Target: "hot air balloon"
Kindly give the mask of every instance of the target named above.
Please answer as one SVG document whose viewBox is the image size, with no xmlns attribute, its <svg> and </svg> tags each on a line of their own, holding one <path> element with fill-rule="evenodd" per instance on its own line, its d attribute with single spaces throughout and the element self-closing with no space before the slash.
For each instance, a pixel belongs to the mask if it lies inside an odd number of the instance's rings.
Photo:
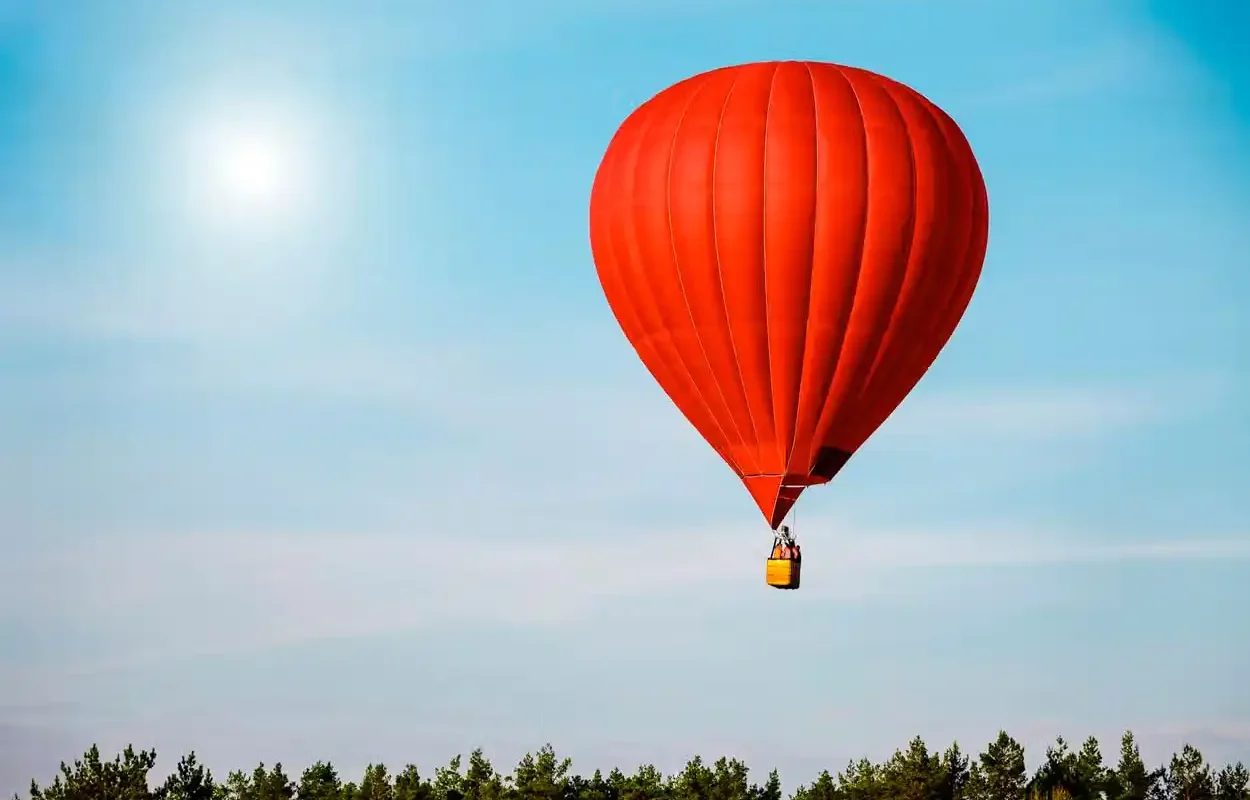
<svg viewBox="0 0 1250 800">
<path fill-rule="evenodd" d="M 590 198 L 590 239 L 594 263 L 610 309 L 642 362 L 685 417 L 740 478 L 776 535 L 766 574 L 770 586 L 798 588 L 800 556 L 784 519 L 806 487 L 829 482 L 917 384 L 950 338 L 970 301 L 982 268 L 988 237 L 988 197 L 978 165 L 963 133 L 950 117 L 925 97 L 901 83 L 866 70 L 821 62 L 783 61 L 725 67 L 690 77 L 661 92 L 632 112 L 614 135 L 598 168 Z"/>
</svg>

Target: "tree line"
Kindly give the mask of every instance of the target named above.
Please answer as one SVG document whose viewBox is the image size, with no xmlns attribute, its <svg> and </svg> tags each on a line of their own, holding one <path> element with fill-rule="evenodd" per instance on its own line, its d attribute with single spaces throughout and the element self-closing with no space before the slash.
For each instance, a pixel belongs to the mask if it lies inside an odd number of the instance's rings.
<svg viewBox="0 0 1250 800">
<path fill-rule="evenodd" d="M 605 774 L 598 769 L 589 778 L 573 773 L 571 759 L 558 757 L 549 745 L 523 757 L 509 775 L 496 770 L 479 748 L 465 760 L 458 756 L 426 777 L 411 763 L 394 774 L 383 764 L 369 765 L 358 780 L 346 780 L 330 762 L 316 762 L 294 777 L 279 763 L 230 772 L 220 782 L 193 752 L 183 756 L 164 782 L 152 786 L 149 774 L 156 764 L 156 751 L 127 748 L 111 760 L 104 760 L 95 745 L 71 765 L 62 762 L 59 774 L 45 787 L 32 780 L 29 800 L 784 800 L 780 778 L 775 768 L 761 784 L 750 780 L 748 767 L 738 759 L 723 757 L 710 764 L 696 756 L 678 774 L 666 775 L 646 764 L 629 775 L 616 768 Z M 1061 738 L 1049 747 L 1039 768 L 1029 775 L 1023 746 L 1003 731 L 977 758 L 970 758 L 955 744 L 942 751 L 931 751 L 919 737 L 881 763 L 861 758 L 834 775 L 825 770 L 814 781 L 795 790 L 787 800 L 1250 800 L 1250 773 L 1241 762 L 1215 769 L 1195 747 L 1186 745 L 1165 764 L 1148 768 L 1130 731 L 1122 736 L 1118 760 L 1113 767 L 1105 763 L 1098 741 L 1091 736 L 1076 750 Z"/>
</svg>

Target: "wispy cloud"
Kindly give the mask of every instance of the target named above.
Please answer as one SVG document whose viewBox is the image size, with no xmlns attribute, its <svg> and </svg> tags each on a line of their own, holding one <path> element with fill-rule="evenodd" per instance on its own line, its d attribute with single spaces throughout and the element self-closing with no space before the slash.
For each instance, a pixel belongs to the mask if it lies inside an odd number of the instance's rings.
<svg viewBox="0 0 1250 800">
<path fill-rule="evenodd" d="M 135 368 L 127 371 L 128 385 L 115 388 L 161 394 L 186 390 L 224 395 L 240 394 L 333 399 L 365 407 L 418 410 L 437 407 L 443 412 L 490 422 L 505 405 L 510 408 L 560 407 L 566 419 L 580 408 L 637 407 L 641 396 L 655 396 L 641 404 L 649 417 L 659 397 L 641 370 L 624 381 L 620 377 L 580 380 L 571 387 L 569 373 L 527 381 L 523 364 L 535 360 L 551 342 L 515 337 L 490 346 L 478 338 L 435 343 L 418 337 L 405 346 L 392 339 L 325 342 L 322 347 L 279 339 L 272 345 L 246 338 L 252 331 L 239 323 L 240 306 L 230 305 L 230 312 L 210 316 L 204 299 L 187 305 L 148 303 L 131 292 L 101 301 L 65 292 L 52 310 L 45 302 L 25 302 L 21 290 L 0 299 L 0 333 L 26 330 L 39 336 L 58 331 L 91 340 L 99 337 L 163 341 L 199 337 L 200 348 L 175 363 L 145 361 L 137 350 Z M 972 436 L 1039 440 L 1149 424 L 1222 401 L 1228 388 L 1218 375 L 1171 375 L 1151 383 L 1060 386 L 970 387 L 932 391 L 923 383 L 888 421 L 877 438 Z M 564 336 L 602 344 L 602 353 L 620 350 L 619 336 L 606 319 L 595 325 L 572 319 Z M 612 425 L 628 425 L 630 414 L 616 416 Z M 590 359 L 593 349 L 582 347 L 577 358 Z M 585 397 L 587 391 L 606 396 Z M 578 402 L 567 402 L 573 391 Z"/>
<path fill-rule="evenodd" d="M 334 269 L 333 261 L 299 252 L 237 254 L 207 251 L 188 253 L 176 250 L 163 256 L 150 254 L 113 265 L 82 264 L 37 258 L 0 260 L 0 275 L 6 288 L 0 297 L 0 336 L 34 338 L 58 342 L 144 344 L 180 342 L 225 346 L 286 329 L 325 309 L 329 275 Z"/>
<path fill-rule="evenodd" d="M 247 339 L 218 316 L 221 328 L 170 308 L 155 308 L 114 289 L 95 295 L 80 288 L 59 297 L 45 291 L 46 306 L 0 298 L 0 333 L 34 323 L 29 315 L 44 309 L 30 335 L 49 341 L 59 329 L 86 346 L 117 336 L 127 341 L 122 357 L 98 363 L 89 358 L 55 363 L 15 381 L 3 402 L 36 409 L 55 396 L 91 412 L 91 403 L 172 410 L 184 402 L 230 405 L 236 401 L 291 409 L 319 408 L 426 432 L 388 450 L 370 452 L 373 487 L 353 500 L 347 496 L 360 481 L 333 475 L 334 485 L 305 482 L 306 465 L 290 465 L 298 490 L 357 503 L 373 528 L 380 517 L 446 526 L 458 515 L 488 527 L 489 512 L 547 513 L 584 522 L 616 516 L 627 506 L 652 501 L 737 509 L 727 497 L 743 498 L 733 478 L 637 364 L 626 367 L 627 351 L 610 320 L 573 320 L 558 334 L 581 344 L 559 347 L 564 356 L 557 370 L 544 360 L 553 342 L 519 335 L 493 343 L 475 337 L 435 342 L 419 335 L 401 340 L 357 331 L 352 339 L 325 335 Z M 930 389 L 923 384 L 871 441 L 875 452 L 939 452 L 942 442 L 957 441 L 966 460 L 978 445 L 1063 450 L 1079 440 L 1092 442 L 1207 410 L 1227 397 L 1224 385 L 1207 375 L 1135 385 L 1035 386 Z M 187 475 L 195 474 L 198 456 L 165 446 L 146 455 L 144 442 L 126 438 L 127 453 L 111 470 L 143 458 L 158 459 L 169 474 L 184 457 Z M 245 486 L 248 464 L 240 463 L 238 474 L 217 492 Z M 193 340 L 196 347 L 170 351 L 165 343 Z M 9 518 L 14 532 L 30 526 L 30 519 Z M 602 354 L 615 354 L 617 366 L 605 365 Z M 338 452 L 328 447 L 320 457 L 333 460 Z M 1071 468 L 1070 455 L 1054 468 Z M 181 491 L 203 494 L 188 483 Z"/>
<path fill-rule="evenodd" d="M 195 286 L 166 286 L 164 295 L 142 283 L 128 283 L 115 277 L 107 281 L 78 280 L 59 284 L 46 278 L 15 283 L 0 298 L 0 334 L 83 344 L 117 340 L 127 346 L 124 379 L 77 365 L 72 371 L 44 370 L 18 387 L 23 394 L 56 393 L 124 394 L 131 400 L 164 402 L 176 396 L 269 398 L 297 404 L 325 400 L 364 412 L 388 411 L 422 415 L 448 429 L 491 443 L 497 451 L 558 453 L 567 446 L 625 454 L 650 452 L 659 445 L 698 446 L 696 436 L 641 370 L 605 372 L 598 353 L 625 353 L 618 333 L 607 318 L 592 323 L 572 318 L 560 337 L 583 343 L 574 351 L 560 344 L 568 362 L 554 375 L 542 357 L 555 343 L 528 335 L 491 342 L 478 337 L 434 341 L 419 334 L 402 343 L 393 336 L 371 338 L 361 330 L 351 339 L 260 335 L 309 309 L 270 307 L 241 288 L 229 297 L 195 292 Z M 1228 388 L 1212 376 L 1196 375 L 1134 385 L 971 387 L 935 391 L 922 384 L 874 438 L 874 447 L 910 447 L 936 439 L 1049 442 L 1064 438 L 1098 435 L 1160 422 L 1222 402 Z M 170 342 L 195 344 L 173 358 L 159 346 Z M 541 375 L 527 375 L 526 364 L 541 364 Z M 549 448 L 533 447 L 538 438 L 553 442 Z"/>
<path fill-rule="evenodd" d="M 517 540 L 484 541 L 467 530 L 415 534 L 226 532 L 100 538 L 97 542 L 46 551 L 0 574 L 5 608 L 38 608 L 42 620 L 106 631 L 132 649 L 118 658 L 160 657 L 273 645 L 327 637 L 353 636 L 471 624 L 560 625 L 587 619 L 620 600 L 762 591 L 759 531 L 741 523 L 736 527 L 661 531 L 641 529 L 596 530 L 595 537 L 533 534 Z M 988 530 L 883 531 L 859 529 L 830 520 L 806 520 L 808 555 L 803 602 L 860 601 L 897 592 L 900 582 L 889 578 L 922 570 L 969 569 L 1147 562 L 1250 560 L 1250 535 L 1132 542 L 1073 537 L 1071 533 Z"/>
<path fill-rule="evenodd" d="M 1138 427 L 1204 411 L 1226 400 L 1229 390 L 1226 380 L 1213 375 L 1189 375 L 1145 385 L 1039 386 L 1007 388 L 987 387 L 928 392 L 921 386 L 918 399 L 906 401 L 881 430 L 881 438 L 896 439 L 967 437 L 1042 442 L 1059 437 L 1085 436 Z"/>
</svg>

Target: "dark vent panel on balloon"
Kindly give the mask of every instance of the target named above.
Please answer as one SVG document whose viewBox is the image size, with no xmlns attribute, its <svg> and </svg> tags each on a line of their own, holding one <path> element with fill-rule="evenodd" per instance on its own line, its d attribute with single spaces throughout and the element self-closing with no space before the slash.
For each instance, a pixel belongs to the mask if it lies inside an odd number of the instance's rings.
<svg viewBox="0 0 1250 800">
<path fill-rule="evenodd" d="M 848 461 L 851 454 L 838 448 L 828 447 L 822 447 L 819 451 L 814 465 L 811 474 L 828 480 L 832 479 Z"/>
</svg>

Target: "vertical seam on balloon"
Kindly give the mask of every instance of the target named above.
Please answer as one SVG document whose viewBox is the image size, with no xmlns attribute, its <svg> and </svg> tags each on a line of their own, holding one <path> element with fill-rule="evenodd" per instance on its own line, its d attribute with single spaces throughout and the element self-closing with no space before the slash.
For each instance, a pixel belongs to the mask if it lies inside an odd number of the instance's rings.
<svg viewBox="0 0 1250 800">
<path fill-rule="evenodd" d="M 643 327 L 636 301 L 621 273 L 618 236 L 616 235 L 615 226 L 610 226 L 605 236 L 605 244 L 611 259 L 611 271 L 615 274 L 620 290 L 618 298 L 622 306 L 622 311 L 628 314 L 632 319 L 634 330 L 641 330 Z M 614 186 L 619 180 L 620 163 L 619 145 L 611 146 L 601 169 L 605 172 L 604 181 Z M 622 324 L 622 329 L 631 345 L 638 347 L 630 337 L 630 331 Z M 665 360 L 658 350 L 647 345 L 661 363 Z M 605 298 L 607 295 L 607 288 L 605 284 Z M 640 341 L 646 337 L 638 336 Z M 650 370 L 643 358 L 644 365 Z M 602 274 L 599 279 L 603 284 Z"/>
<path fill-rule="evenodd" d="M 859 249 L 858 257 L 854 261 L 856 270 L 855 283 L 846 316 L 846 321 L 840 332 L 838 344 L 838 362 L 831 380 L 831 387 L 837 382 L 840 371 L 843 367 L 842 353 L 859 294 L 865 259 L 865 241 L 869 223 L 871 199 L 871 153 L 869 129 L 858 92 L 854 84 L 841 69 L 836 66 L 833 70 L 847 85 L 855 102 L 863 135 L 863 194 L 862 203 L 863 215 L 860 234 L 857 240 Z M 824 446 L 837 413 L 831 406 L 834 397 L 831 392 L 823 404 L 818 421 L 817 442 L 820 446 Z M 820 421 L 826 419 L 826 413 L 828 418 L 822 430 Z"/>
<path fill-rule="evenodd" d="M 988 190 L 970 143 L 963 132 L 949 115 L 934 106 L 929 112 L 940 122 L 946 123 L 939 126 L 949 143 L 948 127 L 958 132 L 960 141 L 965 152 L 963 158 L 952 156 L 962 167 L 966 175 L 969 192 L 970 215 L 974 223 L 969 225 L 968 241 L 963 258 L 965 263 L 976 245 L 979 229 L 984 229 L 985 241 L 981 247 L 980 259 L 969 269 L 968 281 L 973 285 L 967 301 L 969 304 L 984 267 L 984 258 L 987 252 L 989 231 L 988 219 L 989 215 Z M 981 218 L 976 214 L 979 209 Z"/>
<path fill-rule="evenodd" d="M 674 359 L 681 370 L 685 370 L 698 399 L 713 422 L 716 422 L 715 418 L 691 377 L 676 346 L 670 341 L 666 348 L 657 343 L 653 345 L 654 350 L 669 372 L 675 376 L 680 375 L 680 370 L 674 365 Z M 629 204 L 628 221 L 620 224 L 621 237 L 632 240 L 633 247 L 626 245 L 626 250 L 631 253 L 639 252 L 637 241 L 637 223 L 632 208 L 632 187 L 636 186 L 636 175 L 641 159 L 635 158 L 632 168 L 633 172 Z M 644 270 L 639 272 L 640 278 L 638 284 L 640 291 L 648 296 L 652 307 L 663 324 L 662 314 L 650 281 Z M 635 137 L 635 148 L 640 150 L 643 141 L 655 122 L 654 112 L 648 114 Z M 734 462 L 729 453 L 709 442 L 716 451 L 729 463 Z M 631 293 L 630 300 L 637 316 L 637 300 Z M 622 286 L 629 286 L 629 281 L 622 281 Z M 661 389 L 668 393 L 661 381 Z M 728 441 L 723 443 L 727 450 Z M 622 164 L 621 171 L 627 170 Z M 670 393 L 670 399 L 674 399 Z"/>
<path fill-rule="evenodd" d="M 809 78 L 813 115 L 813 147 L 815 155 L 815 169 L 812 176 L 813 186 L 813 216 L 810 232 L 811 243 L 810 248 L 811 256 L 808 260 L 808 281 L 809 285 L 805 315 L 803 346 L 800 364 L 800 375 L 797 390 L 794 429 L 786 456 L 785 472 L 789 474 L 793 457 L 800 433 L 799 422 L 799 412 L 802 406 L 804 379 L 806 375 L 806 351 L 811 322 L 811 284 L 815 268 L 816 210 L 819 204 L 820 149 L 819 144 L 819 116 L 815 78 L 809 63 L 803 60 L 802 64 Z M 809 451 L 802 466 L 810 475 L 811 465 L 811 453 Z"/>
<path fill-rule="evenodd" d="M 641 331 L 643 326 L 637 303 L 629 286 L 622 274 L 618 237 L 615 224 L 606 229 L 605 243 L 620 290 L 618 298 L 622 306 L 622 312 L 627 313 L 635 324 L 635 329 Z M 609 145 L 609 151 L 601 168 L 605 173 L 604 181 L 613 186 L 619 182 L 620 156 L 616 149 L 620 146 L 617 141 Z M 628 341 L 637 349 L 646 337 L 640 334 L 638 343 L 633 342 L 628 328 L 622 323 L 622 329 Z M 647 345 L 662 366 L 668 370 L 667 359 L 655 348 Z M 654 375 L 654 371 L 643 357 L 644 367 Z M 663 391 L 663 384 L 656 375 L 657 380 Z M 601 285 L 604 279 L 600 276 Z M 607 286 L 604 286 L 606 296 Z"/>
<path fill-rule="evenodd" d="M 988 241 L 988 220 L 978 220 L 977 209 L 988 219 L 988 200 L 983 179 L 970 145 L 960 130 L 959 135 L 967 152 L 963 154 L 957 153 L 956 143 L 952 142 L 948 127 L 958 131 L 958 126 L 943 113 L 938 113 L 934 108 L 927 109 L 939 126 L 951 158 L 960 168 L 964 174 L 967 188 L 970 223 L 962 255 L 959 262 L 967 272 L 945 305 L 943 320 L 948 319 L 964 294 L 968 295 L 960 312 L 961 317 L 970 302 L 983 268 L 984 253 L 981 254 L 981 260 L 970 266 L 967 261 L 972 254 L 980 227 L 985 227 Z M 952 326 L 946 340 L 952 337 L 959 320 L 956 320 L 956 325 Z"/>
<path fill-rule="evenodd" d="M 946 240 L 942 252 L 935 254 L 956 270 L 956 280 L 948 282 L 946 289 L 937 295 L 928 319 L 920 329 L 924 338 L 929 339 L 949 325 L 951 313 L 957 305 L 967 278 L 966 267 L 968 243 Z M 975 185 L 969 178 L 961 161 L 954 153 L 945 127 L 929 102 L 917 94 L 917 103 L 934 125 L 942 139 L 942 151 L 951 172 L 958 192 L 960 184 Z M 892 368 L 887 365 L 880 366 L 880 374 L 884 376 L 883 383 L 890 386 L 900 376 L 912 372 L 920 359 L 913 353 L 896 361 Z M 947 336 L 908 389 L 908 393 L 915 387 L 928 371 L 946 344 Z M 972 232 L 976 226 L 970 221 L 967 231 Z M 972 201 L 969 197 L 968 204 L 970 214 L 972 209 Z M 956 259 L 950 256 L 955 253 L 960 254 Z"/>
<path fill-rule="evenodd" d="M 951 329 L 943 341 L 943 350 L 958 325 L 958 318 L 953 326 L 949 321 L 960 302 L 960 298 L 967 292 L 969 283 L 974 292 L 982 267 L 981 262 L 970 266 L 968 262 L 980 225 L 976 215 L 978 204 L 979 186 L 983 187 L 983 181 L 975 165 L 975 159 L 968 146 L 968 159 L 962 156 L 951 138 L 949 126 L 954 126 L 953 121 L 947 119 L 926 101 L 924 107 L 936 124 L 943 138 L 948 157 L 962 175 L 967 195 L 969 222 L 967 233 L 957 263 L 965 272 L 950 293 L 945 297 L 935 323 L 939 328 L 950 327 Z M 925 371 L 932 367 L 932 362 Z"/>
<path fill-rule="evenodd" d="M 907 251 L 900 255 L 903 262 L 903 276 L 899 283 L 885 330 L 879 341 L 868 371 L 855 401 L 858 406 L 868 396 L 873 380 L 881 366 L 881 359 L 891 334 L 899 319 L 902 294 L 908 275 L 916 268 L 911 257 L 914 249 L 917 232 L 917 212 L 919 187 L 916 174 L 915 145 L 910 127 L 901 106 L 896 99 L 885 82 L 873 76 L 874 80 L 894 107 L 899 117 L 906 136 L 912 186 L 910 198 L 909 229 Z"/>
<path fill-rule="evenodd" d="M 699 402 L 703 407 L 712 423 L 717 428 L 727 449 L 729 442 L 721 425 L 684 358 L 680 349 L 673 340 L 670 332 L 669 347 L 679 369 L 683 371 Z M 643 271 L 643 284 L 660 319 L 661 323 L 665 322 L 661 304 L 651 282 Z M 638 241 L 637 217 L 631 213 L 628 227 L 632 240 Z M 736 462 L 729 452 L 724 452 L 722 457 L 737 469 Z M 636 175 L 641 159 L 634 162 L 635 186 L 637 185 Z M 645 133 L 639 135 L 641 141 Z M 697 87 L 691 93 L 698 92 Z M 639 249 L 636 245 L 634 251 Z M 650 121 L 654 124 L 654 118 Z M 665 188 L 667 194 L 667 184 Z"/>
<path fill-rule="evenodd" d="M 891 277 L 898 268 L 898 263 L 902 261 L 903 274 L 898 277 L 896 290 L 890 303 L 891 308 L 890 317 L 886 322 L 886 327 L 879 335 L 871 358 L 860 367 L 861 371 L 854 376 L 859 378 L 853 385 L 848 385 L 842 407 L 850 420 L 857 420 L 862 414 L 863 408 L 862 401 L 865 395 L 873 365 L 881 352 L 904 285 L 912 241 L 915 231 L 914 207 L 915 195 L 913 190 L 912 197 L 912 207 L 908 222 L 911 229 L 907 239 L 907 251 L 894 256 L 890 261 Z M 881 87 L 875 74 L 862 71 L 857 71 L 866 76 L 871 83 Z M 859 432 L 859 426 L 852 422 L 848 424 L 849 433 Z M 870 182 L 866 182 L 870 203 L 872 197 Z M 866 212 L 864 240 L 867 238 L 867 214 Z M 908 154 L 912 156 L 910 139 L 908 136 Z M 861 251 L 861 271 L 865 252 Z M 854 318 L 854 303 L 851 312 L 851 318 Z M 865 123 L 865 132 L 866 142 L 868 128 Z M 852 439 L 862 440 L 862 437 L 853 436 Z M 904 121 L 904 134 L 907 135 Z M 858 296 L 858 283 L 856 297 Z M 858 92 L 856 98 L 858 103 Z"/>
<path fill-rule="evenodd" d="M 738 382 L 743 395 L 755 442 L 758 444 L 758 429 L 747 392 L 734 336 L 724 286 L 722 267 L 719 253 L 718 228 L 716 217 L 716 172 L 719 159 L 719 143 L 726 111 L 737 82 L 737 74 L 728 90 L 718 118 L 717 129 L 713 144 L 713 161 L 709 192 L 712 211 L 712 226 L 713 246 L 717 277 L 717 283 L 731 348 L 734 358 Z M 754 455 L 756 473 L 760 472 L 757 446 Z"/>
<path fill-rule="evenodd" d="M 672 139 L 670 143 L 665 185 L 665 208 L 674 267 L 686 312 L 709 374 L 716 389 L 743 450 L 750 449 L 735 419 L 724 390 L 717 379 L 695 321 L 685 288 L 679 261 L 674 233 L 671 205 L 672 170 L 676 145 L 681 127 L 691 107 L 701 91 L 711 82 L 705 78 L 691 94 L 674 128 Z M 723 423 L 712 414 L 715 423 L 728 441 L 728 436 Z M 730 459 L 736 471 L 742 473 L 741 465 L 734 459 Z M 696 389 L 702 398 L 702 389 L 696 385 Z"/>
<path fill-rule="evenodd" d="M 769 305 L 767 255 L 767 225 L 768 193 L 767 189 L 768 161 L 768 133 L 771 110 L 777 77 L 780 70 L 780 64 L 774 64 L 766 101 L 764 116 L 764 132 L 762 149 L 761 220 L 760 252 L 764 305 L 764 334 L 768 394 L 768 415 L 772 423 L 773 440 L 771 444 L 776 447 L 776 421 L 775 406 L 772 390 L 771 330 L 769 324 Z M 782 465 L 782 477 L 784 478 L 785 465 Z M 757 437 L 757 452 L 761 444 Z"/>
</svg>

